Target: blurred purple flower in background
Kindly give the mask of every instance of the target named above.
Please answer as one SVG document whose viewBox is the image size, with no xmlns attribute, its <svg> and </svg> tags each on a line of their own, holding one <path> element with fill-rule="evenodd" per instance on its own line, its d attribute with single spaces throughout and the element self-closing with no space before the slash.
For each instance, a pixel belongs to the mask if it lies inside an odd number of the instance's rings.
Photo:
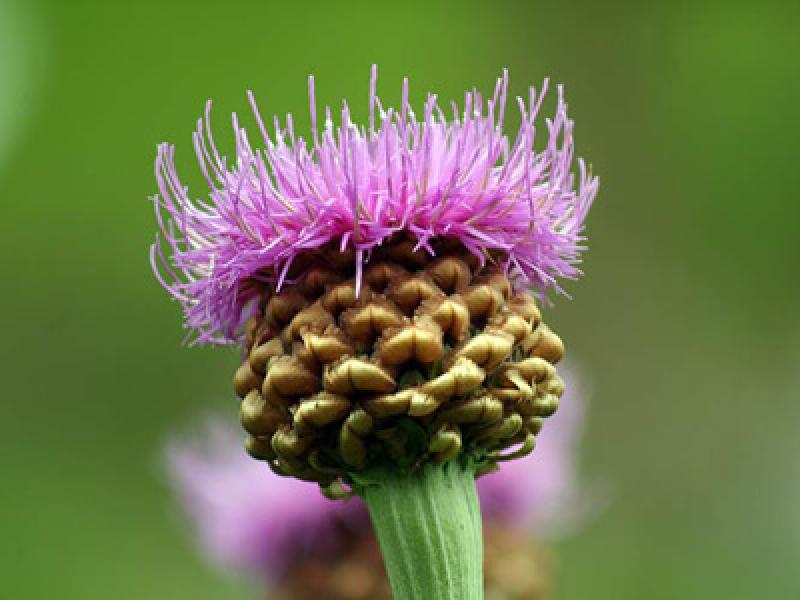
<svg viewBox="0 0 800 600">
<path fill-rule="evenodd" d="M 336 552 L 341 530 L 351 528 L 369 530 L 369 518 L 363 502 L 357 498 L 345 501 L 332 501 L 323 496 L 317 487 L 295 478 L 275 475 L 263 463 L 253 460 L 244 450 L 240 431 L 228 425 L 227 420 L 210 418 L 193 439 L 175 440 L 168 446 L 167 455 L 172 482 L 186 512 L 191 520 L 203 549 L 212 560 L 222 566 L 273 578 L 280 576 L 293 559 L 310 553 L 327 554 Z"/>
<path fill-rule="evenodd" d="M 588 500 L 585 487 L 580 480 L 578 465 L 580 444 L 586 409 L 588 391 L 583 387 L 584 383 L 575 373 L 568 362 L 558 366 L 565 383 L 565 390 L 558 411 L 546 421 L 542 432 L 536 439 L 537 444 L 532 454 L 526 458 L 501 463 L 499 471 L 480 477 L 477 485 L 485 522 L 513 523 L 517 527 L 525 525 L 539 537 L 559 535 L 579 523 L 594 499 L 590 494 Z"/>
<path fill-rule="evenodd" d="M 173 440 L 168 446 L 167 457 L 172 483 L 193 525 L 202 547 L 211 560 L 220 566 L 249 573 L 279 584 L 289 565 L 309 557 L 332 558 L 338 554 L 349 538 L 372 535 L 366 508 L 358 497 L 343 502 L 327 500 L 315 487 L 294 478 L 276 476 L 261 463 L 253 460 L 243 451 L 240 435 L 223 421 L 210 419 L 194 438 Z M 578 518 L 580 485 L 577 467 L 577 453 L 581 435 L 585 403 L 580 384 L 567 368 L 565 393 L 559 411 L 548 420 L 531 456 L 502 464 L 499 471 L 486 475 L 477 481 L 486 526 L 525 523 L 532 535 L 539 537 L 557 533 Z"/>
</svg>

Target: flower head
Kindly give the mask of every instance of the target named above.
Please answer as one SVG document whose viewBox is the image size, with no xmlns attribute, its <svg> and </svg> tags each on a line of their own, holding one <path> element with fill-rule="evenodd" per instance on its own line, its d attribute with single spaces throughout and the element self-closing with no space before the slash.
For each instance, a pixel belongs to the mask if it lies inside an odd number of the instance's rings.
<svg viewBox="0 0 800 600">
<path fill-rule="evenodd" d="M 528 102 L 518 98 L 522 124 L 513 140 L 504 131 L 508 77 L 506 72 L 497 82 L 492 97 L 485 100 L 477 91 L 467 92 L 461 109 L 454 102 L 449 120 L 437 103 L 436 95 L 429 95 L 419 120 L 410 106 L 406 79 L 400 109 L 383 106 L 376 94 L 376 69 L 372 67 L 369 126 L 354 125 L 347 102 L 343 103 L 339 124 L 335 127 L 331 109 L 326 107 L 324 124 L 318 128 L 313 79 L 309 78 L 311 140 L 296 135 L 290 114 L 282 125 L 276 117 L 271 137 L 251 93 L 249 97 L 265 146 L 254 148 L 233 114 L 236 154 L 233 161 L 220 154 L 212 136 L 209 102 L 193 136 L 195 150 L 210 190 L 208 200 L 193 200 L 175 170 L 173 145 L 160 144 L 155 165 L 159 193 L 153 199 L 162 234 L 151 249 L 151 263 L 161 283 L 183 306 L 187 327 L 196 334 L 196 341 L 224 343 L 236 340 L 265 283 L 279 287 L 292 278 L 292 266 L 299 256 L 329 245 L 354 252 L 357 281 L 372 250 L 394 234 L 405 232 L 430 254 L 434 238 L 454 238 L 483 262 L 488 254 L 501 255 L 503 265 L 517 285 L 561 291 L 558 278 L 576 278 L 585 218 L 599 184 L 579 159 L 577 183 L 573 167 L 573 123 L 569 118 L 560 85 L 555 116 L 546 120 L 546 140 L 537 151 L 535 121 L 547 89 L 547 80 L 539 93 L 531 87 Z"/>
<path fill-rule="evenodd" d="M 244 570 L 280 583 L 289 568 L 307 562 L 328 564 L 365 545 L 360 541 L 371 536 L 366 506 L 359 497 L 344 502 L 326 500 L 315 488 L 295 479 L 277 476 L 242 453 L 238 435 L 222 423 L 212 420 L 196 439 L 174 441 L 168 448 L 167 458 L 174 487 L 196 529 L 201 546 L 213 561 L 225 567 Z M 564 409 L 547 422 L 547 431 L 531 457 L 502 464 L 497 472 L 481 477 L 477 482 L 486 529 L 496 526 L 517 530 L 524 525 L 530 525 L 537 535 L 553 532 L 552 526 L 574 518 L 574 502 L 579 486 L 576 462 L 583 410 L 583 399 L 579 390 L 568 395 Z"/>
</svg>

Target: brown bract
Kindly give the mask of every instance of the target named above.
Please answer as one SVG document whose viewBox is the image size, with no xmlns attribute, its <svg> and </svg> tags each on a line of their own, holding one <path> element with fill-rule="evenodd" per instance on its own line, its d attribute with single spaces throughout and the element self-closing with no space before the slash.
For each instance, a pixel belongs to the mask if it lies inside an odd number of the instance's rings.
<svg viewBox="0 0 800 600">
<path fill-rule="evenodd" d="M 544 418 L 555 412 L 564 387 L 554 368 L 564 351 L 560 338 L 541 322 L 541 313 L 531 295 L 513 291 L 507 276 L 488 260 L 484 267 L 469 253 L 451 242 L 434 243 L 434 260 L 402 238 L 376 250 L 364 270 L 360 289 L 333 249 L 317 252 L 291 284 L 265 298 L 257 315 L 248 323 L 244 359 L 234 378 L 234 388 L 242 399 L 241 422 L 249 434 L 246 447 L 254 457 L 267 461 L 276 472 L 329 485 L 339 480 L 347 482 L 348 474 L 390 461 L 409 468 L 424 461 L 447 461 L 466 451 L 483 455 L 489 463 L 521 456 L 533 449 Z"/>
</svg>

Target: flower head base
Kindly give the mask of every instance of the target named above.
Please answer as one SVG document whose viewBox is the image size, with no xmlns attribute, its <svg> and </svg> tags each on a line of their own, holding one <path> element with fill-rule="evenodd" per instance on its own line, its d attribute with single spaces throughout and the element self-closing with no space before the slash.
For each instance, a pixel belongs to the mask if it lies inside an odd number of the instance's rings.
<svg viewBox="0 0 800 600">
<path fill-rule="evenodd" d="M 431 242 L 438 258 L 431 261 L 424 251 L 413 251 L 413 241 L 399 237 L 380 245 L 363 274 L 362 289 L 359 295 L 354 271 L 324 266 L 343 257 L 339 250 L 325 249 L 313 255 L 318 262 L 303 269 L 296 282 L 262 300 L 247 325 L 243 360 L 234 377 L 234 389 L 241 399 L 240 421 L 249 434 L 247 448 L 251 455 L 265 462 L 278 473 L 316 482 L 330 491 L 344 484 L 363 492 L 358 480 L 370 481 L 369 472 L 414 471 L 428 463 L 441 464 L 461 458 L 485 471 L 496 462 L 519 458 L 531 451 L 545 419 L 556 411 L 565 386 L 554 367 L 565 351 L 561 339 L 545 324 L 533 298 L 524 292 L 513 293 L 509 279 L 497 264 L 484 266 L 458 243 L 440 239 Z"/>
<path fill-rule="evenodd" d="M 435 239 L 454 238 L 483 264 L 490 255 L 499 262 L 516 285 L 561 291 L 557 279 L 577 277 L 585 218 L 599 184 L 579 160 L 577 190 L 573 166 L 573 123 L 568 117 L 560 86 L 555 117 L 546 121 L 547 139 L 541 151 L 535 151 L 536 121 L 548 84 L 539 92 L 531 88 L 528 102 L 518 99 L 522 125 L 513 141 L 503 132 L 508 82 L 505 72 L 487 101 L 476 90 L 465 95 L 463 110 L 453 104 L 450 121 L 430 94 L 419 122 L 408 101 L 408 82 L 404 82 L 401 108 L 384 107 L 376 95 L 376 72 L 373 66 L 370 90 L 369 127 L 357 127 L 351 120 L 348 106 L 344 102 L 339 126 L 334 126 L 330 108 L 326 108 L 324 125 L 318 129 L 313 82 L 310 78 L 311 141 L 296 136 L 290 115 L 283 126 L 276 118 L 271 138 L 250 94 L 250 100 L 266 147 L 254 148 L 233 114 L 236 149 L 234 162 L 219 154 L 211 132 L 209 103 L 194 135 L 194 147 L 210 189 L 210 201 L 192 200 L 175 170 L 173 145 L 160 144 L 155 168 L 160 193 L 153 198 L 162 235 L 151 250 L 151 262 L 162 285 L 183 305 L 187 326 L 200 342 L 227 343 L 241 338 L 242 327 L 267 289 L 279 289 L 297 275 L 298 258 L 323 247 L 337 247 L 355 264 L 357 288 L 373 250 L 402 231 L 420 248 L 433 255 Z"/>
</svg>

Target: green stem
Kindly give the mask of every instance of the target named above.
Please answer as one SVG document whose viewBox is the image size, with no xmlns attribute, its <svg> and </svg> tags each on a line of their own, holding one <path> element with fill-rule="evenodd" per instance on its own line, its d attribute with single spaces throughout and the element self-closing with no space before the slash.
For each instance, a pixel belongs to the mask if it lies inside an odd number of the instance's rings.
<svg viewBox="0 0 800 600">
<path fill-rule="evenodd" d="M 427 464 L 411 474 L 386 471 L 373 475 L 371 484 L 366 486 L 363 492 L 380 545 L 395 600 L 483 600 L 483 547 L 481 519 L 473 468 L 454 461 L 440 465 Z"/>
</svg>

